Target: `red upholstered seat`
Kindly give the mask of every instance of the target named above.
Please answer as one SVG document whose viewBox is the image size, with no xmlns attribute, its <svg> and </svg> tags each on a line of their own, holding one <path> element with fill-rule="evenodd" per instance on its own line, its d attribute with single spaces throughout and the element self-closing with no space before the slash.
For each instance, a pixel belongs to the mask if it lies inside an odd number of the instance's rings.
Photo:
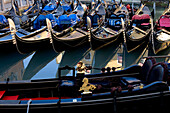
<svg viewBox="0 0 170 113">
<path fill-rule="evenodd" d="M 0 99 L 1 99 L 6 91 L 0 91 Z"/>
<path fill-rule="evenodd" d="M 170 15 L 162 15 L 160 18 L 159 23 L 161 27 L 170 27 Z"/>
<path fill-rule="evenodd" d="M 32 99 L 33 100 L 47 100 L 56 99 L 60 99 L 57 97 L 39 97 L 35 98 L 23 98 L 19 100 L 28 100 Z"/>
<path fill-rule="evenodd" d="M 150 19 L 150 16 L 148 14 L 145 14 L 141 15 L 134 15 L 132 18 L 132 20 L 137 20 Z"/>
<path fill-rule="evenodd" d="M 31 100 L 29 99 L 34 100 L 48 100 L 59 99 L 59 97 L 39 97 L 35 98 L 23 98 L 18 100 Z M 72 97 L 70 97 L 61 97 L 61 99 L 68 99 Z M 78 98 L 80 98 L 79 96 Z"/>
<path fill-rule="evenodd" d="M 1 99 L 4 100 L 17 100 L 19 96 L 20 95 L 15 95 L 17 96 L 5 96 Z"/>
</svg>

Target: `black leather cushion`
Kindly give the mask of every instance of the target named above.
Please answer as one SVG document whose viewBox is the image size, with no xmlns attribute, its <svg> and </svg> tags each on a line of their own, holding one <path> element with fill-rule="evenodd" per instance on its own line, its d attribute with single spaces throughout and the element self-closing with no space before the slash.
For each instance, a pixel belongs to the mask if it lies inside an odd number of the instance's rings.
<svg viewBox="0 0 170 113">
<path fill-rule="evenodd" d="M 23 15 L 21 18 L 21 22 L 23 23 L 28 22 L 29 19 L 27 15 Z"/>
<path fill-rule="evenodd" d="M 98 20 L 100 20 L 100 19 L 99 15 L 95 15 L 94 14 L 93 19 L 92 23 L 93 21 L 93 26 L 97 26 L 98 24 Z"/>
<path fill-rule="evenodd" d="M 13 17 L 13 20 L 16 26 L 19 25 L 20 25 L 20 20 L 18 16 L 14 16 L 16 17 Z"/>
<path fill-rule="evenodd" d="M 147 78 L 146 83 L 151 83 L 155 81 L 165 81 L 166 82 L 167 81 L 168 73 L 168 69 L 166 64 L 164 63 L 158 63 L 154 65 L 150 70 Z"/>
<path fill-rule="evenodd" d="M 147 76 L 148 76 L 150 70 L 155 63 L 156 65 L 156 59 L 152 57 L 148 57 L 145 61 L 141 69 L 141 80 L 146 81 L 147 80 Z"/>
</svg>

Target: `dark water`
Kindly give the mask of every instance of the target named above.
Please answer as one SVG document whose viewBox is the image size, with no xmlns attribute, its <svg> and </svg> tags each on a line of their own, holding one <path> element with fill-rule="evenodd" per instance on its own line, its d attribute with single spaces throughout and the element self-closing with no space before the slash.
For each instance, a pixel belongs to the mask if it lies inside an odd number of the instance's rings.
<svg viewBox="0 0 170 113">
<path fill-rule="evenodd" d="M 140 61 L 143 56 L 154 56 L 154 55 L 151 50 L 149 50 L 146 48 L 140 48 L 132 52 L 128 53 L 124 47 L 119 45 L 120 44 L 116 44 L 114 45 L 110 45 L 106 47 L 100 49 L 96 51 L 92 51 L 89 47 L 82 47 L 67 51 L 60 53 L 56 53 L 52 48 L 48 48 L 41 50 L 36 51 L 28 54 L 21 54 L 16 51 L 10 51 L 0 52 L 0 81 L 4 81 L 8 78 L 13 81 L 20 80 L 41 79 L 54 78 L 58 77 L 58 68 L 67 65 L 73 67 L 75 67 L 77 63 L 81 60 L 82 61 L 87 65 L 92 65 L 90 66 L 97 68 L 108 67 L 122 67 L 122 69 L 134 64 L 142 62 Z M 155 18 L 158 18 L 164 10 L 165 9 L 160 7 L 158 8 L 157 6 L 157 10 Z M 158 56 L 162 55 L 166 55 L 170 54 L 170 48 L 169 48 L 157 54 Z M 169 61 L 169 59 L 165 58 L 161 58 L 163 59 L 157 59 L 158 63 L 160 61 Z M 61 75 L 70 75 L 73 73 L 66 71 L 61 73 L 63 74 Z M 96 73 L 100 72 L 100 70 L 95 69 L 90 71 L 92 72 L 90 73 Z M 122 62 L 117 60 L 118 58 L 122 58 Z"/>
</svg>

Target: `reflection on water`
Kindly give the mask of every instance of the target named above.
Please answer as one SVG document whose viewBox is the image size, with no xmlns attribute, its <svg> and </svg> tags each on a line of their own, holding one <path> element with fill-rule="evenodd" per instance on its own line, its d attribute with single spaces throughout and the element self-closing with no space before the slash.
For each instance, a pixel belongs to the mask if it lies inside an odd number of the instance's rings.
<svg viewBox="0 0 170 113">
<path fill-rule="evenodd" d="M 89 53 L 91 49 L 90 48 L 88 44 L 87 46 L 79 47 L 80 48 L 75 48 L 71 50 L 65 51 L 62 57 L 61 61 L 59 65 L 59 67 L 63 67 L 67 65 L 71 67 L 77 66 L 75 65 L 81 60 Z M 64 70 L 66 71 L 62 71 L 61 75 L 62 73 L 62 77 L 63 76 L 67 75 L 69 72 L 68 70 Z M 58 76 L 58 73 L 55 75 Z"/>
<path fill-rule="evenodd" d="M 58 76 L 58 67 L 62 67 L 67 65 L 72 67 L 76 67 L 76 65 L 80 60 L 84 62 L 86 66 L 87 65 L 91 65 L 94 68 L 113 67 L 117 67 L 122 66 L 122 68 L 125 68 L 129 66 L 140 62 L 141 57 L 146 56 L 155 56 L 152 51 L 152 50 L 145 48 L 140 48 L 132 52 L 128 53 L 124 47 L 119 45 L 120 44 L 115 44 L 113 45 L 108 45 L 108 46 L 95 51 L 92 51 L 89 46 L 84 46 L 67 51 L 60 53 L 56 53 L 52 48 L 48 48 L 43 50 L 39 50 L 35 52 L 28 54 L 19 54 L 16 50 L 7 52 L 0 52 L 0 81 L 4 81 L 8 78 L 11 80 L 22 80 L 39 79 L 54 78 Z M 157 54 L 157 56 L 164 55 L 169 55 L 170 53 L 170 48 L 169 48 Z M 157 18 L 161 15 L 164 9 L 165 8 L 157 8 L 156 17 Z M 164 58 L 160 58 L 156 60 L 158 61 L 157 62 L 163 61 L 167 61 L 170 59 Z M 62 76 L 68 75 L 71 73 L 68 71 L 64 71 L 63 73 L 62 71 Z M 101 71 L 95 69 L 90 72 L 95 73 L 99 72 Z M 121 60 L 122 57 L 122 62 Z M 119 63 L 118 61 L 119 58 Z"/>
<path fill-rule="evenodd" d="M 41 79 L 54 78 L 59 75 L 58 74 L 58 68 L 61 67 L 68 65 L 68 66 L 75 67 L 77 63 L 81 60 L 87 65 L 91 65 L 93 68 L 114 67 L 119 67 L 121 62 L 122 61 L 118 62 L 118 55 L 120 61 L 122 57 L 123 63 L 123 68 L 127 67 L 134 64 L 139 63 L 141 57 L 146 56 L 153 56 L 152 52 L 147 50 L 146 48 L 143 49 L 141 48 L 133 52 L 129 53 L 121 46 L 121 48 L 118 44 L 117 46 L 111 46 L 107 48 L 106 46 L 105 48 L 95 51 L 91 51 L 89 47 L 85 47 L 72 50 L 63 52 L 64 53 L 55 53 L 53 49 L 39 50 L 33 53 L 28 54 L 24 55 L 18 53 L 17 51 L 8 53 L 5 54 L 1 53 L 0 58 L 1 62 L 0 75 L 0 81 L 4 81 L 8 78 L 10 78 L 10 80 L 20 80 Z M 158 55 L 168 55 L 170 50 L 170 48 L 168 49 L 163 51 L 157 54 Z M 69 71 L 65 71 L 61 73 L 63 77 L 64 76 L 70 74 Z M 168 59 L 163 58 L 165 59 L 157 59 L 157 62 L 162 61 L 167 61 Z M 94 69 L 96 70 L 92 70 L 92 73 L 96 73 L 101 71 Z M 58 59 L 62 61 L 57 61 Z"/>
<path fill-rule="evenodd" d="M 59 53 L 53 52 L 55 51 L 51 48 L 47 48 L 43 50 L 37 50 L 33 56 L 32 56 L 31 60 L 30 60 L 28 65 L 24 71 L 23 75 L 23 79 L 26 80 L 31 79 L 35 74 L 37 78 L 39 74 L 36 74 L 50 62 L 57 57 L 58 54 L 59 56 Z M 44 74 L 40 75 L 43 76 L 43 75 Z"/>
<path fill-rule="evenodd" d="M 140 62 L 141 57 L 147 56 L 147 52 L 148 52 L 146 47 L 140 47 L 135 50 L 129 53 L 127 51 L 125 47 L 123 50 L 123 56 L 122 54 L 123 58 L 123 64 L 122 64 L 124 68 L 129 67 L 127 66 L 133 65 Z"/>
<path fill-rule="evenodd" d="M 109 45 L 100 49 L 95 51 L 93 61 L 92 67 L 97 68 L 101 68 L 106 67 L 106 66 L 111 60 L 120 48 L 119 43 L 118 43 L 114 45 Z M 99 70 L 96 69 L 92 70 L 92 73 L 97 73 L 101 71 Z M 117 67 L 116 63 L 115 65 L 110 64 L 110 67 Z"/>
<path fill-rule="evenodd" d="M 0 67 L 0 79 L 1 81 L 5 81 L 7 78 L 11 78 L 13 80 L 22 80 L 22 79 L 24 68 L 23 60 L 31 54 L 28 54 L 22 55 L 17 52 L 18 51 L 12 51 L 14 52 L 9 51 L 9 53 L 7 52 L 1 52 L 0 55 L 0 63 L 1 61 L 0 65 L 1 69 Z"/>
</svg>

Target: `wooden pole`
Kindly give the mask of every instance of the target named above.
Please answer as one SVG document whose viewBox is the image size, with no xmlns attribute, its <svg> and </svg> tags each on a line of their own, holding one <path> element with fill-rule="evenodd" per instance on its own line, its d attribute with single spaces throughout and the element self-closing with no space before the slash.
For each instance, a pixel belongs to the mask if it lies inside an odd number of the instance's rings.
<svg viewBox="0 0 170 113">
<path fill-rule="evenodd" d="M 158 58 L 170 58 L 170 56 L 166 55 L 161 55 L 163 56 L 152 56 L 142 57 L 145 58 L 151 57 Z"/>
<path fill-rule="evenodd" d="M 19 0 L 20 2 L 20 7 L 22 7 L 23 6 L 22 1 L 23 0 Z"/>
<path fill-rule="evenodd" d="M 29 6 L 29 0 L 26 0 L 26 6 Z"/>
<path fill-rule="evenodd" d="M 4 11 L 5 9 L 4 4 L 4 0 L 1 0 L 1 10 Z"/>
<path fill-rule="evenodd" d="M 34 4 L 34 0 L 32 0 L 32 4 Z"/>
</svg>

